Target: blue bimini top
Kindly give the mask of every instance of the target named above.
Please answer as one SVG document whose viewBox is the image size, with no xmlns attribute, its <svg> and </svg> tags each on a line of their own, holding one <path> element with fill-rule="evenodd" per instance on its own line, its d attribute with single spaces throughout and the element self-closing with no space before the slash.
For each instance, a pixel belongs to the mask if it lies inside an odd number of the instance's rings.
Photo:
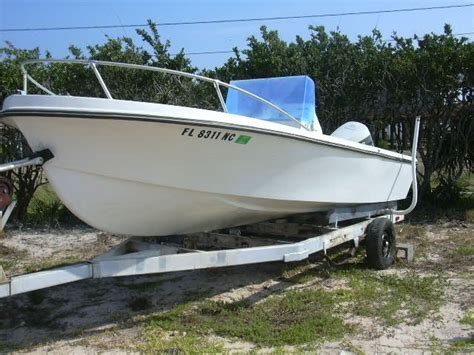
<svg viewBox="0 0 474 355">
<path fill-rule="evenodd" d="M 310 129 L 320 130 L 320 126 L 315 112 L 316 106 L 316 94 L 315 85 L 312 79 L 307 76 L 291 76 L 287 77 L 281 77 L 231 81 L 230 84 L 243 89 L 263 98 L 284 110 L 296 118 L 297 120 Z M 226 104 L 229 113 L 241 115 L 254 118 L 292 126 L 299 127 L 298 124 L 280 112 L 270 106 L 234 89 L 230 88 L 227 95 Z"/>
</svg>

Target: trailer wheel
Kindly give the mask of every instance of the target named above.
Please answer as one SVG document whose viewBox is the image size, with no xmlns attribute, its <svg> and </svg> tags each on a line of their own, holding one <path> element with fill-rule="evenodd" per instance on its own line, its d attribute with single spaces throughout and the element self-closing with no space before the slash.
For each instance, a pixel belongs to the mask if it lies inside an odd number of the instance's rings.
<svg viewBox="0 0 474 355">
<path fill-rule="evenodd" d="M 396 255 L 396 243 L 395 232 L 393 224 L 388 218 L 379 218 L 372 221 L 367 228 L 367 237 L 366 246 L 367 260 L 370 267 L 381 270 L 388 268 L 394 263 Z"/>
</svg>

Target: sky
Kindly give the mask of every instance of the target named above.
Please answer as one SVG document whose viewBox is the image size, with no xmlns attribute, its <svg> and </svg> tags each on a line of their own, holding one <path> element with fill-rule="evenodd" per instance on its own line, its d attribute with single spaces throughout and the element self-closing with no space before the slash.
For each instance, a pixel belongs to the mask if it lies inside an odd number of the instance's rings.
<svg viewBox="0 0 474 355">
<path fill-rule="evenodd" d="M 141 24 L 150 19 L 155 23 L 266 17 L 289 16 L 366 11 L 465 4 L 474 3 L 466 0 L 320 0 L 193 0 L 62 0 L 0 0 L 0 29 L 108 25 Z M 421 35 L 432 32 L 442 34 L 444 23 L 452 24 L 454 33 L 474 32 L 474 7 L 468 7 L 417 12 L 375 14 L 365 15 L 233 23 L 168 26 L 158 26 L 162 39 L 171 41 L 171 53 L 178 53 L 183 47 L 185 52 L 230 51 L 234 47 L 245 48 L 248 36 L 259 35 L 260 26 L 265 25 L 272 30 L 277 30 L 283 40 L 292 41 L 298 35 L 309 39 L 308 25 L 323 25 L 328 30 L 338 30 L 356 41 L 358 35 L 367 35 L 376 27 L 387 39 L 394 31 L 403 36 Z M 129 36 L 141 43 L 133 28 L 19 32 L 0 32 L 0 48 L 7 40 L 19 48 L 29 49 L 37 47 L 51 52 L 54 58 L 64 58 L 68 53 L 67 48 L 73 44 L 83 49 L 90 45 L 104 43 L 107 36 L 114 37 Z M 200 68 L 212 68 L 222 65 L 232 53 L 191 55 L 192 64 Z M 473 41 L 474 34 L 465 35 Z"/>
</svg>

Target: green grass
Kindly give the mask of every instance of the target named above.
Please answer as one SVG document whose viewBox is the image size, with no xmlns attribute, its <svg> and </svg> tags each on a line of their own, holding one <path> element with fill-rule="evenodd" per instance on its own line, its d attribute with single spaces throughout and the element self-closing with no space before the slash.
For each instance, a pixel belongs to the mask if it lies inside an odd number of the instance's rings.
<svg viewBox="0 0 474 355">
<path fill-rule="evenodd" d="M 77 263 L 84 262 L 84 259 L 76 256 L 68 256 L 70 257 L 65 257 L 57 259 L 48 259 L 40 261 L 34 262 L 33 264 L 27 265 L 25 269 L 26 273 L 36 272 L 55 268 L 60 267 L 72 265 Z"/>
<path fill-rule="evenodd" d="M 24 250 L 21 251 L 16 249 L 9 248 L 3 245 L 0 245 L 0 264 L 3 268 L 5 272 L 7 272 L 15 268 L 15 267 L 20 261 L 26 257 L 28 253 Z"/>
<path fill-rule="evenodd" d="M 78 220 L 68 211 L 56 194 L 48 184 L 39 187 L 35 193 L 29 205 L 27 213 L 27 222 L 36 225 L 42 226 L 57 227 L 61 224 L 77 224 Z"/>
<path fill-rule="evenodd" d="M 41 185 L 36 191 L 34 195 L 34 199 L 42 200 L 42 201 L 46 202 L 50 202 L 59 201 L 59 199 L 54 191 L 49 184 L 44 184 L 46 185 Z"/>
<path fill-rule="evenodd" d="M 451 352 L 447 352 L 449 353 L 453 353 L 453 354 L 461 352 L 469 353 L 473 353 L 469 350 L 474 350 L 474 337 L 472 334 L 469 338 L 465 339 L 456 340 L 451 346 L 449 350 L 453 351 Z"/>
<path fill-rule="evenodd" d="M 14 268 L 18 263 L 18 261 L 14 260 L 4 260 L 0 259 L 0 264 L 5 272 L 8 272 Z"/>
<path fill-rule="evenodd" d="M 185 333 L 171 335 L 157 329 L 147 329 L 148 342 L 140 349 L 147 353 L 185 354 L 211 354 L 224 353 L 225 349 L 221 343 L 211 341 L 205 338 L 193 335 L 189 335 Z"/>
<path fill-rule="evenodd" d="M 463 191 L 470 193 L 474 193 L 474 174 L 472 173 L 467 173 L 459 180 L 458 184 Z"/>
<path fill-rule="evenodd" d="M 151 334 L 160 334 L 164 331 L 172 331 L 185 332 L 197 337 L 203 337 L 213 334 L 224 337 L 237 338 L 262 346 L 270 346 L 275 347 L 289 345 L 317 344 L 327 341 L 339 341 L 358 330 L 356 325 L 348 325 L 345 321 L 350 314 L 371 318 L 383 325 L 394 325 L 402 323 L 416 324 L 437 311 L 442 303 L 443 288 L 446 282 L 439 276 L 421 277 L 413 273 L 402 277 L 352 269 L 347 271 L 335 271 L 331 277 L 342 280 L 347 286 L 328 290 L 320 288 L 288 291 L 282 295 L 271 297 L 253 305 L 245 300 L 232 303 L 213 302 L 208 300 L 181 305 L 174 309 L 152 317 L 147 320 L 147 331 Z"/>
<path fill-rule="evenodd" d="M 27 214 L 28 221 L 37 224 L 51 224 L 55 222 L 59 217 L 62 209 L 64 208 L 61 202 L 55 193 L 48 184 L 38 187 L 28 207 L 28 216 Z"/>
<path fill-rule="evenodd" d="M 468 312 L 460 321 L 460 323 L 472 326 L 473 328 L 474 326 L 474 312 Z"/>
<path fill-rule="evenodd" d="M 452 252 L 454 256 L 474 256 L 474 246 L 469 246 L 463 245 L 465 246 L 460 246 L 458 247 Z"/>
<path fill-rule="evenodd" d="M 417 324 L 430 315 L 438 310 L 443 300 L 443 291 L 446 281 L 440 276 L 420 277 L 414 271 L 402 277 L 395 275 L 385 275 L 380 273 L 368 272 L 364 270 L 352 270 L 338 272 L 339 276 L 349 281 L 351 292 L 352 307 L 351 312 L 356 315 L 378 319 L 382 324 L 392 326 L 402 323 Z"/>
<path fill-rule="evenodd" d="M 345 342 L 341 345 L 345 348 L 344 349 L 355 355 L 365 355 L 366 353 L 360 348 L 356 346 L 349 342 Z"/>
<path fill-rule="evenodd" d="M 244 301 L 240 302 L 228 303 L 206 301 L 195 306 L 188 304 L 171 311 L 163 313 L 152 318 L 149 323 L 149 329 L 176 330 L 202 336 L 211 333 L 226 337 L 236 337 L 259 345 L 270 346 L 296 345 L 316 341 L 341 339 L 346 334 L 352 332 L 352 327 L 345 325 L 342 318 L 333 311 L 337 304 L 347 299 L 345 291 L 326 292 L 320 289 L 306 292 L 291 291 L 283 296 L 270 298 L 264 302 L 252 305 Z"/>
</svg>

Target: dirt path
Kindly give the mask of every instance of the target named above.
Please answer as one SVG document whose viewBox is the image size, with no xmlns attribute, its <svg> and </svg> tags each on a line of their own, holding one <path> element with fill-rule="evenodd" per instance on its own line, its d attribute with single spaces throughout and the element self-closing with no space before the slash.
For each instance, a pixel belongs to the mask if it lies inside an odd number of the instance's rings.
<svg viewBox="0 0 474 355">
<path fill-rule="evenodd" d="M 153 349 L 153 342 L 165 343 L 175 339 L 185 342 L 192 341 L 200 332 L 164 329 L 154 333 L 152 317 L 163 312 L 178 310 L 194 302 L 219 301 L 227 303 L 244 301 L 252 305 L 265 304 L 267 300 L 292 295 L 293 290 L 325 290 L 330 292 L 348 289 L 348 280 L 354 280 L 350 273 L 342 278 L 334 277 L 336 272 L 323 261 L 310 264 L 305 263 L 291 266 L 275 263 L 201 271 L 183 272 L 160 275 L 84 281 L 0 300 L 0 351 L 14 351 L 36 353 L 51 353 L 136 352 Z M 218 343 L 220 351 L 247 352 L 253 349 L 264 352 L 315 350 L 324 354 L 338 354 L 342 351 L 357 353 L 473 352 L 474 290 L 474 264 L 473 247 L 474 225 L 460 222 L 448 222 L 443 224 L 397 226 L 402 238 L 417 245 L 417 261 L 409 265 L 399 265 L 393 269 L 378 273 L 365 269 L 363 262 L 357 261 L 351 266 L 377 278 L 392 275 L 440 275 L 443 280 L 442 305 L 418 322 L 412 322 L 412 316 L 403 307 L 397 311 L 403 321 L 393 324 L 381 323 L 380 319 L 349 313 L 344 319 L 345 326 L 355 325 L 358 330 L 335 341 L 320 341 L 308 348 L 303 344 L 277 347 L 257 345 L 246 338 L 211 335 L 206 336 L 205 342 Z M 0 263 L 6 267 L 7 274 L 37 270 L 57 264 L 76 262 L 90 258 L 121 242 L 123 238 L 89 229 L 76 229 L 57 231 L 16 230 L 8 232 L 0 241 Z M 184 343 L 184 349 L 193 349 L 194 344 Z"/>
</svg>

